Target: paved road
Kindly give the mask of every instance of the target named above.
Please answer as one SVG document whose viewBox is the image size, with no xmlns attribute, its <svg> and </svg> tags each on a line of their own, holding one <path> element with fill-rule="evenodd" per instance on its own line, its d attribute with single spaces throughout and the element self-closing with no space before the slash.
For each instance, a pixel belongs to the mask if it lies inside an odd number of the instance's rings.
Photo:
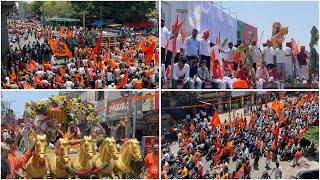
<svg viewBox="0 0 320 180">
<path fill-rule="evenodd" d="M 285 161 L 280 161 L 280 167 L 282 168 L 283 174 L 283 178 L 286 179 L 291 179 L 294 177 L 296 177 L 297 173 L 303 170 L 310 169 L 319 169 L 319 162 L 309 159 L 303 156 L 300 160 L 300 166 L 297 166 L 294 168 L 289 165 L 292 165 L 292 160 L 291 162 Z M 265 157 L 261 157 L 259 161 L 259 170 L 253 170 L 251 173 L 251 178 L 254 179 L 259 179 L 264 171 L 266 171 L 265 165 Z M 210 165 L 212 162 L 211 160 L 207 162 L 204 156 L 201 159 L 204 165 L 204 171 L 209 170 L 210 170 Z M 175 154 L 177 153 L 180 148 L 179 147 L 177 143 L 173 143 L 170 147 L 171 151 Z M 229 171 L 230 172 L 235 171 L 236 167 L 236 163 L 231 161 L 230 159 L 230 164 L 228 165 Z M 228 113 L 222 113 L 224 114 L 219 114 L 219 119 L 220 117 L 221 122 L 228 118 Z M 239 109 L 235 111 L 240 114 L 243 113 L 243 109 Z M 275 167 L 275 162 L 271 162 L 270 165 L 271 168 Z M 252 166 L 253 162 L 253 159 L 250 159 L 250 163 Z M 269 175 L 270 175 L 272 170 L 268 170 Z M 276 173 L 273 173 L 272 178 L 275 178 L 274 175 Z M 248 120 L 249 120 L 249 116 L 245 116 Z M 269 103 L 269 106 L 271 106 L 271 103 Z M 279 154 L 278 156 L 278 161 L 279 159 Z"/>
</svg>

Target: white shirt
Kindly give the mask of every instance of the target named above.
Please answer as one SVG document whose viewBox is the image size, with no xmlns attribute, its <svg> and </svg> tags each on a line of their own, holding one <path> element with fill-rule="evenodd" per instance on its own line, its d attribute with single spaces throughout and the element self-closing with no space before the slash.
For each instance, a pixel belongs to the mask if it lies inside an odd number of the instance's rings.
<svg viewBox="0 0 320 180">
<path fill-rule="evenodd" d="M 84 75 L 85 73 L 85 71 L 83 67 L 80 67 L 78 70 L 79 75 Z"/>
<path fill-rule="evenodd" d="M 254 63 L 257 63 L 257 58 L 258 50 L 256 46 L 254 46 L 250 45 L 249 47 L 251 54 L 252 58 L 252 62 Z"/>
<path fill-rule="evenodd" d="M 269 78 L 269 74 L 267 69 L 265 69 L 266 71 L 266 77 L 263 77 L 262 71 L 261 67 L 258 67 L 256 72 L 256 76 L 259 78 Z"/>
<path fill-rule="evenodd" d="M 65 86 L 66 89 L 72 89 L 72 88 L 74 85 L 75 84 L 71 81 L 67 81 L 64 86 Z"/>
<path fill-rule="evenodd" d="M 274 169 L 275 171 L 275 175 L 276 177 L 280 177 L 281 175 L 282 169 L 279 165 L 279 168 L 275 167 Z"/>
<path fill-rule="evenodd" d="M 234 56 L 237 50 L 237 48 L 236 47 L 232 47 L 230 50 L 230 48 L 225 51 L 228 55 L 229 61 L 230 62 L 234 62 Z"/>
<path fill-rule="evenodd" d="M 179 68 L 178 63 L 175 63 L 174 65 L 173 74 L 173 78 L 174 80 L 178 80 L 178 78 L 184 77 L 184 80 L 188 80 L 189 78 L 189 76 L 190 68 L 188 64 L 185 64 L 183 68 L 181 69 Z"/>
<path fill-rule="evenodd" d="M 211 50 L 212 51 L 213 50 L 215 54 L 215 58 L 218 60 L 219 60 L 220 65 L 222 65 L 222 57 L 219 51 L 219 48 L 217 46 L 213 46 Z"/>
<path fill-rule="evenodd" d="M 285 59 L 286 64 L 292 64 L 292 61 L 291 56 L 286 56 Z M 289 47 L 285 47 L 285 51 L 284 49 L 285 53 L 285 55 L 291 55 L 291 48 Z"/>
<path fill-rule="evenodd" d="M 206 56 L 210 56 L 210 51 L 211 47 L 210 49 L 210 44 L 209 40 L 201 39 L 200 42 L 200 48 L 199 52 L 200 50 L 200 55 Z"/>
<path fill-rule="evenodd" d="M 161 47 L 164 48 L 166 47 L 166 40 L 169 39 L 170 34 L 167 28 L 165 27 L 161 27 Z"/>
<path fill-rule="evenodd" d="M 180 33 L 177 37 L 176 42 L 176 52 L 179 53 L 180 51 L 181 46 L 182 48 L 182 40 L 181 35 Z M 173 51 L 173 41 L 174 39 L 170 40 L 169 39 L 168 51 L 169 49 L 172 53 Z"/>
<path fill-rule="evenodd" d="M 277 63 L 285 63 L 285 57 L 286 59 L 285 52 L 283 50 L 283 49 L 278 48 L 275 50 L 276 62 Z"/>
<path fill-rule="evenodd" d="M 273 64 L 274 60 L 273 62 L 273 57 L 275 53 L 273 47 L 270 47 L 270 49 L 268 46 L 264 48 L 263 49 L 262 53 L 263 55 L 264 60 L 268 66 L 268 64 Z"/>
</svg>

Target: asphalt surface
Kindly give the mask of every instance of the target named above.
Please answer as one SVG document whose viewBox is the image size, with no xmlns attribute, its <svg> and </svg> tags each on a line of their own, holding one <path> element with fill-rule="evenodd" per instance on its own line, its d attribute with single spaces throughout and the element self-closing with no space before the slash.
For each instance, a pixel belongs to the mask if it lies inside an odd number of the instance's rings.
<svg viewBox="0 0 320 180">
<path fill-rule="evenodd" d="M 294 179 L 299 172 L 303 170 L 319 169 L 319 162 L 316 161 L 314 157 L 304 157 L 304 156 L 299 160 L 300 164 L 300 165 L 295 167 L 291 167 L 292 163 L 292 161 L 288 162 L 289 161 L 280 161 L 279 158 L 280 157 L 278 154 L 278 160 L 282 169 L 282 178 L 285 179 Z M 265 157 L 261 157 L 259 161 L 259 170 L 253 170 L 253 163 L 254 159 L 250 158 L 250 165 L 252 166 L 251 177 L 253 179 L 259 179 L 264 171 L 266 171 L 265 164 L 266 166 L 266 159 Z M 204 166 L 204 171 L 209 170 L 209 172 L 212 172 L 210 168 L 210 164 L 212 163 L 212 160 L 211 160 L 207 162 L 204 155 L 201 159 L 201 160 Z M 174 143 L 170 146 L 170 150 L 175 154 L 180 150 L 178 143 Z M 236 162 L 232 162 L 232 160 L 231 159 L 228 166 L 229 170 L 229 173 L 235 171 L 236 169 Z M 220 121 L 223 123 L 225 119 L 228 119 L 228 113 L 222 113 L 224 114 L 219 114 Z M 275 166 L 275 162 L 270 161 L 270 164 L 271 170 L 267 170 L 268 174 L 271 175 L 272 170 Z M 242 109 L 236 110 L 236 112 L 240 114 L 243 113 L 243 107 Z M 275 172 L 274 171 L 271 178 L 275 178 Z M 248 120 L 249 122 L 249 116 L 245 116 Z M 271 103 L 269 103 L 269 106 L 271 106 Z"/>
</svg>

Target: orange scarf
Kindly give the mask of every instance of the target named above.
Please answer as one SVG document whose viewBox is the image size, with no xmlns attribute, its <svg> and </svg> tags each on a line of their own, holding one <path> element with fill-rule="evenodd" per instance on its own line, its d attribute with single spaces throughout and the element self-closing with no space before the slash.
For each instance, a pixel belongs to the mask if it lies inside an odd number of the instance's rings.
<svg viewBox="0 0 320 180">
<path fill-rule="evenodd" d="M 215 78 L 223 79 L 222 78 L 222 76 L 220 64 L 217 66 L 217 67 L 213 65 L 213 73 Z M 218 68 L 218 73 L 217 71 Z"/>
</svg>

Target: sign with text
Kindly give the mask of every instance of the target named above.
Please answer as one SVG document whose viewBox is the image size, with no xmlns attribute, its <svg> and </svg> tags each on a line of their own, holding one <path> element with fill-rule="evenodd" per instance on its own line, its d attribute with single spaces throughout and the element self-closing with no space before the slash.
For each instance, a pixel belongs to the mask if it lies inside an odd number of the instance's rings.
<svg viewBox="0 0 320 180">
<path fill-rule="evenodd" d="M 152 152 L 152 146 L 155 144 L 159 144 L 159 137 L 155 136 L 142 136 L 141 147 L 141 149 L 142 153 L 146 154 Z"/>
</svg>

